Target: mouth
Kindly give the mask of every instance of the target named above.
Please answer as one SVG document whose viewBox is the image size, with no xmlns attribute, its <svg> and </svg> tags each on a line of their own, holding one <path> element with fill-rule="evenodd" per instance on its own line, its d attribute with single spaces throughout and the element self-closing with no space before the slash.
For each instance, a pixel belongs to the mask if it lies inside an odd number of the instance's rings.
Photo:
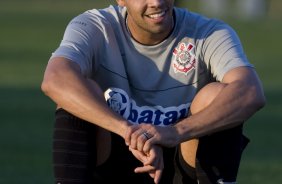
<svg viewBox="0 0 282 184">
<path fill-rule="evenodd" d="M 151 19 L 155 19 L 156 20 L 161 18 L 165 16 L 166 12 L 167 11 L 160 11 L 162 12 L 153 13 L 146 16 L 149 17 Z"/>
</svg>

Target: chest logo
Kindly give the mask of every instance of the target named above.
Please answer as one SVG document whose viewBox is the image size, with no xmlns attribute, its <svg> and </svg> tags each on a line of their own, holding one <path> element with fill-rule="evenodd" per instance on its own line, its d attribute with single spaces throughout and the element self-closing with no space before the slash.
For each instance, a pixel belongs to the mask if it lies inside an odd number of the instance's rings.
<svg viewBox="0 0 282 184">
<path fill-rule="evenodd" d="M 193 44 L 189 43 L 187 44 L 182 42 L 182 43 L 179 44 L 177 48 L 175 48 L 173 52 L 172 65 L 175 73 L 181 73 L 187 75 L 189 72 L 190 71 L 195 68 L 196 60 L 194 52 L 195 52 L 194 50 L 195 46 Z"/>
</svg>

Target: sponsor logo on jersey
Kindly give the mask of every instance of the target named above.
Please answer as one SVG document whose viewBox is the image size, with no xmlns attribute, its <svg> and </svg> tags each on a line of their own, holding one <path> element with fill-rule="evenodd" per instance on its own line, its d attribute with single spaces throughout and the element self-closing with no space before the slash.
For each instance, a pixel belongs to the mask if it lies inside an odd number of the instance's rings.
<svg viewBox="0 0 282 184">
<path fill-rule="evenodd" d="M 175 73 L 182 73 L 186 75 L 188 75 L 189 71 L 190 71 L 195 68 L 196 60 L 194 52 L 195 52 L 194 50 L 195 46 L 193 44 L 189 43 L 182 42 L 174 49 L 173 54 L 172 62 L 173 68 Z"/>
<path fill-rule="evenodd" d="M 113 110 L 118 113 L 130 122 L 133 123 L 148 123 L 161 126 L 168 126 L 174 124 L 181 119 L 187 116 L 189 107 L 190 107 L 190 103 L 184 104 L 177 106 L 167 107 L 165 108 L 161 106 L 138 106 L 134 100 L 129 98 L 128 94 L 124 90 L 117 88 L 109 88 L 104 94 L 106 100 L 109 107 Z"/>
</svg>

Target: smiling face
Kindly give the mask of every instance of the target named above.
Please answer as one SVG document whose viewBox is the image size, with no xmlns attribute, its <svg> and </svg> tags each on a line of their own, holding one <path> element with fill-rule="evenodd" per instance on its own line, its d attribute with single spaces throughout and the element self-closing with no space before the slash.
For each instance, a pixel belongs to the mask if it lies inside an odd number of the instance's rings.
<svg viewBox="0 0 282 184">
<path fill-rule="evenodd" d="M 153 45 L 159 43 L 165 39 L 170 33 L 173 27 L 173 8 L 174 0 L 117 0 L 118 4 L 127 8 L 127 13 L 128 13 L 127 17 L 128 27 L 130 31 L 133 38 L 137 41 L 143 44 L 148 45 Z"/>
</svg>

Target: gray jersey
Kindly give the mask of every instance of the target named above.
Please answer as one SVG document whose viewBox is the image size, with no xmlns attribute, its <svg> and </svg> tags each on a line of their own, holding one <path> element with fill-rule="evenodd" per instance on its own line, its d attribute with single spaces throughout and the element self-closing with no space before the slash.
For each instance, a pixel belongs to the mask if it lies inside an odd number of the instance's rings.
<svg viewBox="0 0 282 184">
<path fill-rule="evenodd" d="M 83 75 L 96 81 L 105 92 L 105 98 L 110 107 L 132 123 L 150 123 L 163 126 L 171 125 L 175 123 L 179 120 L 187 116 L 190 105 L 196 93 L 206 84 L 213 81 L 221 81 L 225 73 L 236 67 L 245 66 L 252 66 L 247 60 L 236 33 L 226 24 L 217 20 L 212 19 L 208 19 L 184 9 L 175 8 L 175 25 L 173 30 L 169 37 L 159 44 L 152 46 L 146 46 L 137 42 L 130 36 L 125 23 L 126 9 L 118 6 L 115 7 L 111 6 L 105 9 L 87 11 L 73 19 L 68 25 L 59 48 L 53 53 L 52 57 L 58 56 L 67 58 L 78 64 L 81 68 Z"/>
</svg>

